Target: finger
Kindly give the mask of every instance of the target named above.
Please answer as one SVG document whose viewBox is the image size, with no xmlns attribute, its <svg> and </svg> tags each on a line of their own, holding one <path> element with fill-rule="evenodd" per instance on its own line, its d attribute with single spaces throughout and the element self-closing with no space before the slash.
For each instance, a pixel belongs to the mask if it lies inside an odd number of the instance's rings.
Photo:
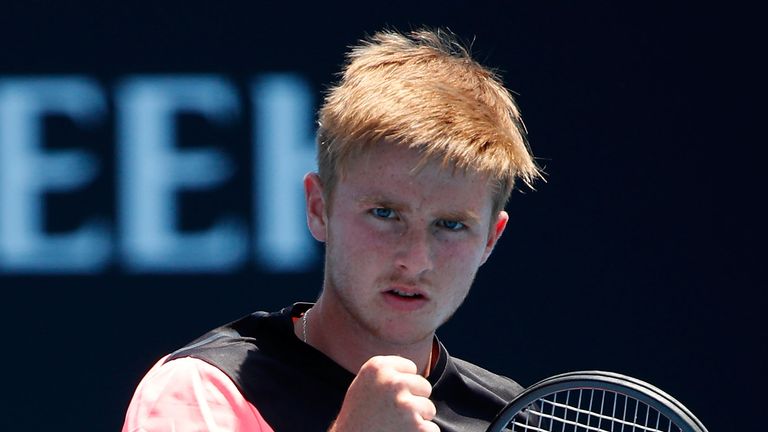
<svg viewBox="0 0 768 432">
<path fill-rule="evenodd" d="M 386 365 L 401 373 L 416 374 L 418 371 L 416 364 L 412 361 L 408 359 L 398 356 L 380 356 L 386 363 Z"/>
<path fill-rule="evenodd" d="M 413 404 L 413 409 L 423 420 L 430 421 L 434 419 L 436 415 L 436 408 L 434 404 L 430 399 L 423 397 L 414 397 Z"/>
<path fill-rule="evenodd" d="M 432 390 L 432 386 L 430 382 L 425 378 L 420 375 L 414 374 L 403 374 L 400 379 L 404 382 L 408 390 L 415 396 L 426 397 L 428 398 L 431 394 Z"/>
<path fill-rule="evenodd" d="M 433 422 L 429 421 L 423 421 L 423 422 L 419 424 L 418 428 L 419 432 L 440 432 L 440 429 L 438 425 Z"/>
</svg>

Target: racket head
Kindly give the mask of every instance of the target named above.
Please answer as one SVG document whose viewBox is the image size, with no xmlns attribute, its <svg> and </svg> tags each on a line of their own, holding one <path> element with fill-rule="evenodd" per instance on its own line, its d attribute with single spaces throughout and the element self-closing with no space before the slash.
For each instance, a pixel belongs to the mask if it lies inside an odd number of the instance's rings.
<svg viewBox="0 0 768 432">
<path fill-rule="evenodd" d="M 616 373 L 601 371 L 576 371 L 553 376 L 537 383 L 527 389 L 502 409 L 486 432 L 518 431 L 535 432 L 620 432 L 707 432 L 706 428 L 683 404 L 656 387 L 639 379 Z"/>
</svg>

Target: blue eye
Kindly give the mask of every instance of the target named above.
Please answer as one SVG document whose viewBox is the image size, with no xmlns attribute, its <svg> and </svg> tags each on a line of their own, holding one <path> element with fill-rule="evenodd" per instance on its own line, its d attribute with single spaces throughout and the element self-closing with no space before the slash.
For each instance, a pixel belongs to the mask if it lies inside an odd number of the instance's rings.
<svg viewBox="0 0 768 432">
<path fill-rule="evenodd" d="M 378 218 L 389 219 L 395 218 L 395 214 L 394 210 L 387 208 L 375 208 L 371 210 L 371 213 Z"/>
<path fill-rule="evenodd" d="M 452 231 L 456 231 L 461 230 L 466 228 L 466 225 L 461 222 L 452 220 L 440 220 L 437 224 L 441 227 L 445 228 Z"/>
</svg>

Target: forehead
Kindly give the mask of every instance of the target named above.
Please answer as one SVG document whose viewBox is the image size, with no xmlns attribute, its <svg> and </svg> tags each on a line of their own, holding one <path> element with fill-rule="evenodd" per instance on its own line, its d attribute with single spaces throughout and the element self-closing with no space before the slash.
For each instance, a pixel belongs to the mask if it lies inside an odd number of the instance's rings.
<svg viewBox="0 0 768 432">
<path fill-rule="evenodd" d="M 479 211 L 486 206 L 491 207 L 491 183 L 487 175 L 467 170 L 457 169 L 436 160 L 425 160 L 419 150 L 383 142 L 370 145 L 366 151 L 350 157 L 336 187 L 338 191 L 357 201 L 362 200 L 411 200 L 410 204 L 419 203 L 423 205 L 447 205 L 455 207 L 474 207 Z"/>
</svg>

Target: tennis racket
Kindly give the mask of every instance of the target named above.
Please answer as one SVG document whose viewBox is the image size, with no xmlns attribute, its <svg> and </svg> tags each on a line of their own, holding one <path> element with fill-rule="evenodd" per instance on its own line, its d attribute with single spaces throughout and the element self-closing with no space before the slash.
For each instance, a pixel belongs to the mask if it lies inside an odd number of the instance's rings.
<svg viewBox="0 0 768 432">
<path fill-rule="evenodd" d="M 557 375 L 539 382 L 527 389 L 507 405 L 494 420 L 486 432 L 514 431 L 519 432 L 708 432 L 702 423 L 681 403 L 657 388 L 638 379 L 619 374 L 599 371 L 580 371 Z"/>
</svg>

